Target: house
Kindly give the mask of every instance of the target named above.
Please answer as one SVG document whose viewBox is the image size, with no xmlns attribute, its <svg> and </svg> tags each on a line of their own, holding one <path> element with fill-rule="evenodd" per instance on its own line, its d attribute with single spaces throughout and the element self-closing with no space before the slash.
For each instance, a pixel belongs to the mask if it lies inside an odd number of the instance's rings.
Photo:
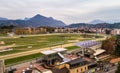
<svg viewBox="0 0 120 73">
<path fill-rule="evenodd" d="M 86 71 L 87 69 L 88 71 L 88 61 L 84 60 L 86 59 L 79 58 L 74 60 L 73 60 L 67 63 L 68 65 L 68 67 L 67 67 L 69 71 L 69 73 L 82 73 Z"/>
<path fill-rule="evenodd" d="M 77 58 L 77 59 L 72 60 L 65 63 L 62 63 L 57 66 L 56 66 L 54 70 L 53 71 L 52 69 L 53 73 L 82 73 L 88 70 L 88 68 L 89 62 L 85 59 L 81 58 Z"/>
</svg>

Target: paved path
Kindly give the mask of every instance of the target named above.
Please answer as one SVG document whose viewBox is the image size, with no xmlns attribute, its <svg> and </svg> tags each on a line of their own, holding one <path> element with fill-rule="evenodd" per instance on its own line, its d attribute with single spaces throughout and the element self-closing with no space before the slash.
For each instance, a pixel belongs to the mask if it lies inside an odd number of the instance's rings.
<svg viewBox="0 0 120 73">
<path fill-rule="evenodd" d="M 3 49 L 13 47 L 15 47 L 15 44 L 11 44 L 13 45 L 1 46 L 0 45 L 0 50 Z"/>
</svg>

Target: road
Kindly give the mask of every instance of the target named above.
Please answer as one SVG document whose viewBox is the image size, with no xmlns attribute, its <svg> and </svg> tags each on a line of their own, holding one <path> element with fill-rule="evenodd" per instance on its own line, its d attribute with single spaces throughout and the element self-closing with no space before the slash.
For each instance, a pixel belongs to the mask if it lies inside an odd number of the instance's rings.
<svg viewBox="0 0 120 73">
<path fill-rule="evenodd" d="M 110 68 L 109 67 L 109 71 L 105 72 L 103 70 L 95 72 L 96 73 L 115 73 L 116 69 L 117 71 L 117 66 L 115 66 Z"/>
<path fill-rule="evenodd" d="M 30 65 L 30 61 L 28 62 L 26 62 L 18 64 L 11 66 L 4 68 L 7 70 L 9 70 L 11 68 L 15 68 L 19 69 L 25 67 L 29 67 Z M 33 63 L 34 63 L 34 62 L 33 61 Z"/>
</svg>

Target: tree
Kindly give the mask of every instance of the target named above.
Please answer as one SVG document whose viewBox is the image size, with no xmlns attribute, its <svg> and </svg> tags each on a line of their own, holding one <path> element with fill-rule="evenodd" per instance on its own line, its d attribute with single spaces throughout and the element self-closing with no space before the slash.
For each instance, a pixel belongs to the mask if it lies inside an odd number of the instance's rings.
<svg viewBox="0 0 120 73">
<path fill-rule="evenodd" d="M 118 65 L 117 69 L 115 73 L 120 73 L 120 63 L 118 63 Z"/>
<path fill-rule="evenodd" d="M 46 28 L 49 33 L 53 33 L 55 28 L 53 27 L 46 27 Z"/>
<path fill-rule="evenodd" d="M 111 32 L 111 30 L 105 30 L 105 33 L 109 35 Z"/>
<path fill-rule="evenodd" d="M 120 56 L 120 36 L 117 36 L 116 44 L 115 49 L 115 54 L 118 56 Z"/>
<path fill-rule="evenodd" d="M 109 37 L 111 38 L 108 38 L 102 42 L 102 49 L 105 49 L 108 54 L 114 54 L 115 50 L 115 38 L 113 37 Z"/>
</svg>

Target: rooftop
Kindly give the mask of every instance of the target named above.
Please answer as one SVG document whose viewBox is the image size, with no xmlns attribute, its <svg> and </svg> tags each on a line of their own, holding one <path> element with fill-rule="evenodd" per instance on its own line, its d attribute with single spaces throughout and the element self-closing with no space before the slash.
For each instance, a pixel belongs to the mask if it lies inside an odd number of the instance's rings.
<svg viewBox="0 0 120 73">
<path fill-rule="evenodd" d="M 67 68 L 63 68 L 61 69 L 55 69 L 51 71 L 54 73 L 68 73 L 69 70 Z"/>
<path fill-rule="evenodd" d="M 64 57 L 69 59 L 73 60 L 78 58 L 77 55 L 70 54 L 66 54 L 65 56 L 64 54 Z"/>
<path fill-rule="evenodd" d="M 98 44 L 102 44 L 101 43 L 95 40 L 87 40 L 89 41 L 85 41 L 76 43 L 76 45 L 81 47 L 86 48 L 94 46 Z"/>
<path fill-rule="evenodd" d="M 68 64 L 73 65 L 82 63 L 87 62 L 85 59 L 81 58 L 77 58 L 77 59 L 72 60 L 68 62 Z"/>
<path fill-rule="evenodd" d="M 47 50 L 45 51 L 41 51 L 42 54 L 47 55 L 52 54 L 57 52 L 53 50 Z"/>
<path fill-rule="evenodd" d="M 56 49 L 52 49 L 58 52 L 64 51 L 68 50 L 64 48 L 54 48 Z"/>
<path fill-rule="evenodd" d="M 34 68 L 35 68 L 42 73 L 52 73 L 52 71 L 43 67 L 42 65 L 38 64 L 34 64 Z"/>
<path fill-rule="evenodd" d="M 115 63 L 120 62 L 120 56 L 119 58 L 115 58 L 110 61 L 110 63 Z"/>
<path fill-rule="evenodd" d="M 53 54 L 59 52 L 66 51 L 68 49 L 62 48 L 57 48 L 49 50 L 41 51 L 42 54 L 48 55 Z"/>
<path fill-rule="evenodd" d="M 30 67 L 27 71 L 27 67 L 23 67 L 18 69 L 13 73 L 22 73 L 24 69 L 24 71 L 26 73 L 32 73 L 32 69 L 31 71 Z"/>
<path fill-rule="evenodd" d="M 100 54 L 105 52 L 105 50 L 101 49 L 96 49 L 98 50 L 93 50 L 95 51 L 94 56 L 96 56 Z"/>
</svg>

